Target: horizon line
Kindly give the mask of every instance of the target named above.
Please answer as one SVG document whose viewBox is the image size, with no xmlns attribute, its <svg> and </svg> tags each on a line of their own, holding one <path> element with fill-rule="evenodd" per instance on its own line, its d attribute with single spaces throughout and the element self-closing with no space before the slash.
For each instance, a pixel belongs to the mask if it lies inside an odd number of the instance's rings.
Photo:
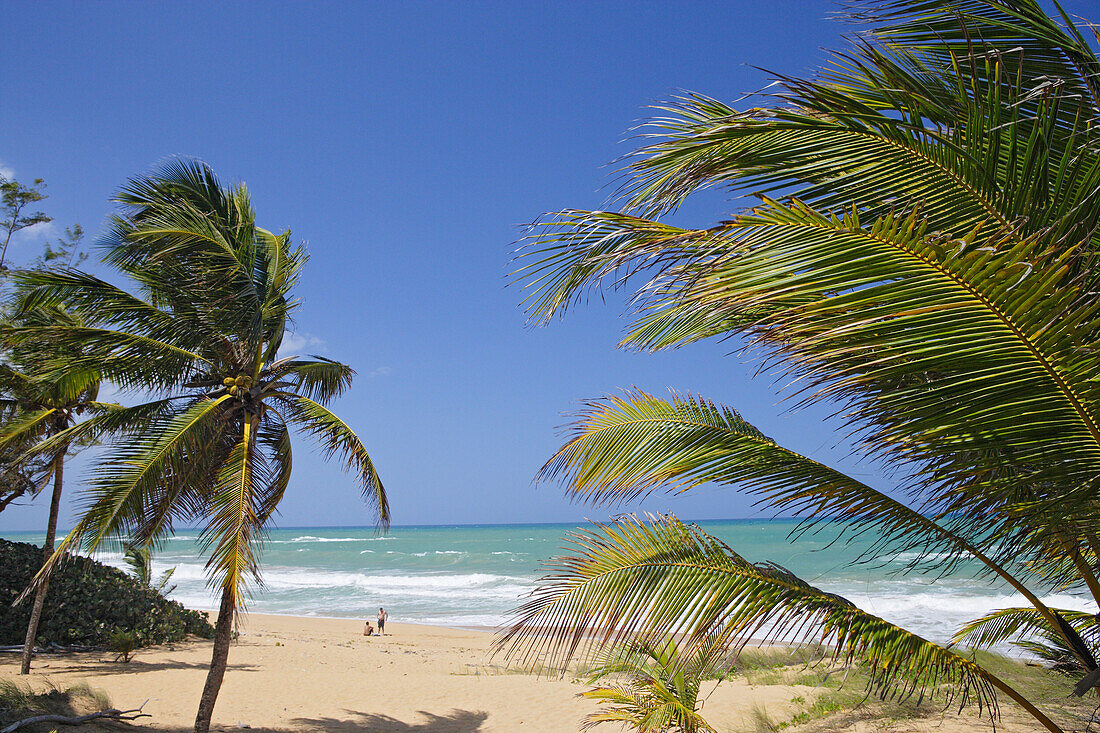
<svg viewBox="0 0 1100 733">
<path fill-rule="evenodd" d="M 586 524 L 607 523 L 588 521 L 534 522 L 452 523 L 424 524 L 391 524 L 386 530 L 401 529 L 452 528 L 534 526 L 567 526 L 580 527 Z M 678 517 L 682 522 L 699 524 L 707 523 L 757 521 L 767 522 L 772 521 L 802 521 L 803 518 L 793 517 L 752 517 L 695 519 Z M 290 525 L 269 528 L 273 530 L 298 530 L 311 529 L 318 530 L 333 529 L 359 529 L 378 530 L 375 525 Z M 33 533 L 44 533 L 45 529 L 12 529 L 10 530 L 0 530 L 0 538 L 6 532 Z M 178 527 L 173 534 L 183 531 L 201 531 L 201 527 Z M 67 534 L 72 528 L 57 531 Z"/>
</svg>

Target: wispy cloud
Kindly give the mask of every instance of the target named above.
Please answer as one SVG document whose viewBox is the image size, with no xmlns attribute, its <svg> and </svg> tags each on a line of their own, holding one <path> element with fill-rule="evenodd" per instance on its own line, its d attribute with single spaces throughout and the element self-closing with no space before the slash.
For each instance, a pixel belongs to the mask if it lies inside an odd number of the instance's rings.
<svg viewBox="0 0 1100 733">
<path fill-rule="evenodd" d="M 15 170 L 9 166 L 0 161 L 0 177 L 10 180 L 15 177 Z"/>
<path fill-rule="evenodd" d="M 288 331 L 284 335 L 277 357 L 281 358 L 289 356 L 308 354 L 323 354 L 327 343 L 322 339 L 304 332 L 300 333 Z"/>
<path fill-rule="evenodd" d="M 56 222 L 42 222 L 18 231 L 12 236 L 12 244 L 23 244 L 37 242 L 44 242 L 45 240 L 57 237 L 60 233 L 59 227 Z"/>
<path fill-rule="evenodd" d="M 380 366 L 369 372 L 368 377 L 373 378 L 387 376 L 391 374 L 393 370 L 390 366 Z"/>
</svg>

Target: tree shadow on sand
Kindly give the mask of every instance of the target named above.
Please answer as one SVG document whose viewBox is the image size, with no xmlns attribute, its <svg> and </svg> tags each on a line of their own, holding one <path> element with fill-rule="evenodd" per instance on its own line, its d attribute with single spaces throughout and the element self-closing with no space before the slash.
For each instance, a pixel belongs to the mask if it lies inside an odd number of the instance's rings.
<svg viewBox="0 0 1100 733">
<path fill-rule="evenodd" d="M 482 730 L 482 726 L 489 714 L 483 711 L 453 710 L 449 715 L 438 715 L 425 711 L 417 711 L 425 720 L 419 723 L 407 723 L 389 716 L 348 711 L 354 719 L 339 720 L 331 718 L 296 718 L 294 723 L 312 730 L 321 730 L 338 733 L 363 733 L 367 731 L 371 733 L 476 733 Z"/>
<path fill-rule="evenodd" d="M 95 660 L 86 659 L 73 664 L 66 664 L 66 660 L 52 660 L 46 659 L 42 662 L 36 662 L 31 671 L 41 673 L 57 673 L 78 672 L 90 674 L 109 675 L 134 674 L 153 671 L 186 669 L 209 670 L 209 662 L 193 662 L 174 659 L 166 660 L 142 659 L 140 649 L 134 658 L 128 663 L 113 662 L 106 658 Z M 228 666 L 229 671 L 250 672 L 259 671 L 261 667 L 250 664 L 232 664 Z"/>
</svg>

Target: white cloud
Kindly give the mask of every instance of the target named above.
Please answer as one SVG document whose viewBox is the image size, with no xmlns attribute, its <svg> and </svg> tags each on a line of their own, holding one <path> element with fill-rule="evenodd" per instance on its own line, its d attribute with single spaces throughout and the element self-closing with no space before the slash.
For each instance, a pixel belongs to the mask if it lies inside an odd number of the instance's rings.
<svg viewBox="0 0 1100 733">
<path fill-rule="evenodd" d="M 5 165 L 1 160 L 0 162 L 0 177 L 10 180 L 15 177 L 15 170 L 9 166 Z"/>
<path fill-rule="evenodd" d="M 327 344 L 324 340 L 307 333 L 300 333 L 287 331 L 284 335 L 277 357 L 281 358 L 298 355 L 323 353 Z"/>
<path fill-rule="evenodd" d="M 22 244 L 34 242 L 42 242 L 48 239 L 59 236 L 60 232 L 58 225 L 51 221 L 36 224 L 18 231 L 12 236 L 12 244 Z"/>
<path fill-rule="evenodd" d="M 393 370 L 390 366 L 379 366 L 370 372 L 368 375 L 369 378 L 381 377 L 382 376 L 387 376 L 391 374 Z"/>
</svg>

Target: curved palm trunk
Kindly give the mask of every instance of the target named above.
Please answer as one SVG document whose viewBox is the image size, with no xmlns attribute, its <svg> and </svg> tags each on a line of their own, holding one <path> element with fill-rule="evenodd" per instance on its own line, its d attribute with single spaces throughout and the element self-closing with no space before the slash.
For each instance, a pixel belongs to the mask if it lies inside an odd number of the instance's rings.
<svg viewBox="0 0 1100 733">
<path fill-rule="evenodd" d="M 63 481 L 65 450 L 63 448 L 54 460 L 53 471 L 54 483 L 46 536 L 43 548 L 44 556 L 43 563 L 45 564 L 53 554 Z M 33 655 L 33 649 L 49 583 L 48 577 L 37 588 L 35 595 L 22 654 L 20 674 L 29 674 Z"/>
<path fill-rule="evenodd" d="M 194 729 L 194 733 L 208 733 L 215 704 L 227 666 L 227 660 L 235 613 L 232 588 L 226 587 L 223 592 L 215 630 L 212 660 L 198 709 Z"/>
</svg>

